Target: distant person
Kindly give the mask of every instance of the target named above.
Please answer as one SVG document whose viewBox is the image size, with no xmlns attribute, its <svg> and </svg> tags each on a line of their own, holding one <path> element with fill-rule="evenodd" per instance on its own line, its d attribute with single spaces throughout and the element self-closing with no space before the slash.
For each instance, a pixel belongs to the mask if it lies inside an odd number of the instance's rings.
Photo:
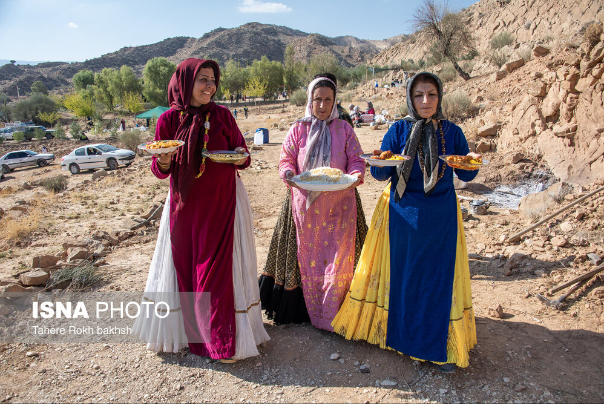
<svg viewBox="0 0 604 404">
<path fill-rule="evenodd" d="M 244 109 L 244 113 L 246 120 L 248 117 L 248 110 L 247 106 L 244 106 L 243 111 Z"/>
<path fill-rule="evenodd" d="M 367 108 L 365 113 L 375 115 L 375 110 L 373 106 L 371 101 L 367 101 Z"/>
<path fill-rule="evenodd" d="M 233 116 L 234 114 L 235 119 L 237 119 L 237 110 L 236 107 L 233 111 Z"/>
<path fill-rule="evenodd" d="M 124 119 L 122 118 L 120 122 L 120 129 L 121 131 L 125 131 L 126 128 L 125 125 L 126 124 Z"/>
<path fill-rule="evenodd" d="M 378 81 L 376 80 L 374 84 L 374 93 L 377 93 L 377 91 L 379 87 Z"/>
<path fill-rule="evenodd" d="M 41 149 L 42 151 L 42 153 L 46 153 L 48 152 L 48 148 L 47 150 L 46 146 L 43 145 Z"/>
</svg>

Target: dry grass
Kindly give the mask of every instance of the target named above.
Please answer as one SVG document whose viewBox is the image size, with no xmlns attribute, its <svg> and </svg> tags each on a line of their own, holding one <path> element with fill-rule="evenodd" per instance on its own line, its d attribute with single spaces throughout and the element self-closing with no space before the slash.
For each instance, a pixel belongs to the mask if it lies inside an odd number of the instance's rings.
<svg viewBox="0 0 604 404">
<path fill-rule="evenodd" d="M 585 40 L 592 46 L 593 46 L 599 42 L 600 42 L 600 38 L 603 32 L 603 28 L 602 23 L 592 23 L 586 28 L 585 33 Z"/>
<path fill-rule="evenodd" d="M 11 217 L 6 217 L 0 220 L 0 226 L 3 230 L 0 235 L 4 240 L 15 242 L 20 241 L 32 234 L 32 233 L 38 229 L 40 221 L 42 220 L 42 216 L 41 212 L 32 212 L 19 219 L 15 219 Z"/>
<path fill-rule="evenodd" d="M 472 104 L 468 96 L 463 90 L 457 90 L 449 94 L 447 94 L 443 97 L 442 108 L 444 114 L 447 119 L 453 121 L 459 120 L 471 112 Z"/>
<path fill-rule="evenodd" d="M 11 195 L 17 192 L 17 189 L 15 189 L 10 186 L 3 187 L 5 188 L 0 189 L 0 196 L 6 196 Z"/>
</svg>

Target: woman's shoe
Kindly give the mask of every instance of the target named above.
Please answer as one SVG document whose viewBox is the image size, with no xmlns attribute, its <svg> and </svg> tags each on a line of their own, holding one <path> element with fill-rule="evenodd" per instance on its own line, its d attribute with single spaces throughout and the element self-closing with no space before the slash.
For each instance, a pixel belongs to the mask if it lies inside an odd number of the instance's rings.
<svg viewBox="0 0 604 404">
<path fill-rule="evenodd" d="M 436 364 L 437 363 L 429 362 L 432 366 L 436 367 L 441 373 L 448 374 L 455 373 L 457 369 L 457 367 L 455 363 Z"/>
</svg>

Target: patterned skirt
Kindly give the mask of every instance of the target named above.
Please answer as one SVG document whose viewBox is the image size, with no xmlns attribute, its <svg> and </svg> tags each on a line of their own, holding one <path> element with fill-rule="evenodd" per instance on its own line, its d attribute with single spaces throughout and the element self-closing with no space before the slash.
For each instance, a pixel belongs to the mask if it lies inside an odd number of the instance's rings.
<svg viewBox="0 0 604 404">
<path fill-rule="evenodd" d="M 302 291 L 300 270 L 298 265 L 297 254 L 296 229 L 292 212 L 291 190 L 287 188 L 281 210 L 271 241 L 268 255 L 264 270 L 259 279 L 261 306 L 266 313 L 269 319 L 273 319 L 276 324 L 301 323 L 310 321 Z M 355 194 L 357 209 L 357 227 L 355 245 L 355 268 L 360 255 L 368 229 L 359 194 L 355 187 Z"/>
</svg>

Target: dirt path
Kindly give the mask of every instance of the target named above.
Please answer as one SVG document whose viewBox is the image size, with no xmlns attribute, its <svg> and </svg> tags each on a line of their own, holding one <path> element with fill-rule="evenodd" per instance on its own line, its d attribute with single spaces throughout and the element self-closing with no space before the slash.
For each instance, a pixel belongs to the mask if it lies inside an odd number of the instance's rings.
<svg viewBox="0 0 604 404">
<path fill-rule="evenodd" d="M 532 251 L 526 243 L 508 246 L 498 241 L 501 234 L 511 234 L 528 223 L 514 211 L 491 209 L 488 215 L 471 217 L 466 226 L 479 345 L 471 353 L 470 367 L 453 375 L 441 375 L 429 366 L 363 342 L 355 342 L 314 328 L 308 324 L 277 326 L 265 318 L 265 326 L 272 340 L 260 349 L 262 356 L 233 364 L 222 364 L 184 352 L 177 354 L 158 354 L 146 351 L 144 344 L 4 344 L 0 346 L 0 400 L 11 402 L 192 402 L 385 402 L 466 401 L 513 402 L 604 402 L 604 324 L 602 299 L 595 296 L 592 290 L 603 285 L 602 281 L 593 282 L 559 311 L 545 307 L 534 296 L 536 292 L 591 268 L 589 262 L 575 259 L 589 252 L 603 253 L 601 240 L 588 246 Z M 132 167 L 118 170 L 101 179 L 92 181 L 90 172 L 69 177 L 69 191 L 52 196 L 40 186 L 23 190 L 23 183 L 58 174 L 57 163 L 45 169 L 19 169 L 9 175 L 0 192 L 0 207 L 22 221 L 35 215 L 41 227 L 13 246 L 4 239 L 0 248 L 0 278 L 6 280 L 31 266 L 31 257 L 60 252 L 62 243 L 84 238 L 96 230 L 128 228 L 136 217 L 148 210 L 154 199 L 165 197 L 168 183 L 155 179 L 148 169 L 149 158 L 138 158 Z M 270 143 L 253 153 L 253 166 L 241 173 L 254 210 L 259 274 L 262 270 L 285 190 L 277 171 L 280 148 L 286 132 L 271 128 L 272 123 L 284 125 L 300 112 L 277 109 L 257 114 L 251 110 L 250 120 L 237 120 L 249 139 L 256 127 L 270 127 Z M 158 228 L 150 225 L 113 248 L 100 270 L 106 275 L 99 290 L 143 290 Z M 367 175 L 365 184 L 359 189 L 368 222 L 378 197 L 385 185 Z M 366 127 L 356 130 L 364 150 L 377 149 L 386 130 Z M 529 255 L 510 277 L 502 270 L 509 256 L 523 250 Z M 479 175 L 476 182 L 488 187 L 498 165 L 496 155 L 492 167 Z M 503 318 L 489 317 L 489 309 L 499 304 L 503 307 Z M 29 212 L 23 215 L 9 209 L 24 200 Z M 592 219 L 602 219 L 602 207 L 594 205 L 588 216 Z M 556 226 L 565 216 L 541 232 L 559 232 Z M 361 373 L 360 365 L 368 365 L 371 373 Z M 8 317 L 0 317 L 0 325 L 5 326 Z M 339 353 L 339 360 L 329 360 L 333 353 Z M 460 195 L 476 196 L 468 191 L 459 191 Z"/>
</svg>

